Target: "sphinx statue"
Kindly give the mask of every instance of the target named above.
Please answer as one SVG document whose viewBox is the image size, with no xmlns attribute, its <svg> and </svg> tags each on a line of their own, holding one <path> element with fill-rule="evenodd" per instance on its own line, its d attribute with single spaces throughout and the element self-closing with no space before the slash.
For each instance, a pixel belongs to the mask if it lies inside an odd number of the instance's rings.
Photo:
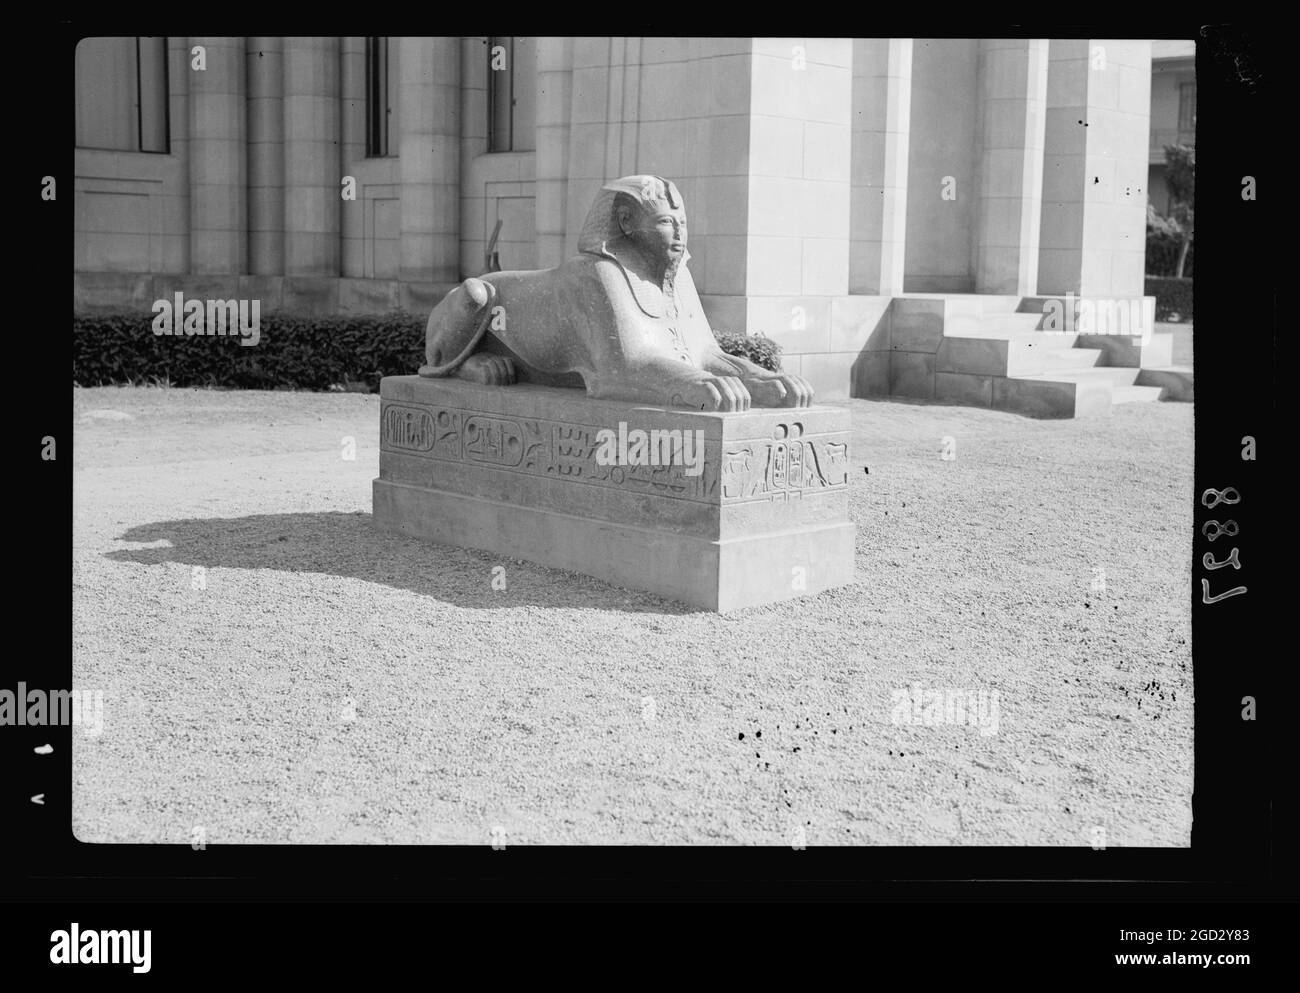
<svg viewBox="0 0 1300 993">
<path fill-rule="evenodd" d="M 657 176 L 633 175 L 605 184 L 590 211 L 578 241 L 579 253 L 552 270 L 492 272 L 463 281 L 434 308 L 427 323 L 425 363 L 418 372 L 423 377 L 455 377 L 482 384 L 507 386 L 518 381 L 585 388 L 590 397 L 710 411 L 743 411 L 752 407 L 799 407 L 811 405 L 814 390 L 801 376 L 770 371 L 744 358 L 723 353 L 713 336 L 688 268 L 686 211 L 675 184 Z"/>
</svg>

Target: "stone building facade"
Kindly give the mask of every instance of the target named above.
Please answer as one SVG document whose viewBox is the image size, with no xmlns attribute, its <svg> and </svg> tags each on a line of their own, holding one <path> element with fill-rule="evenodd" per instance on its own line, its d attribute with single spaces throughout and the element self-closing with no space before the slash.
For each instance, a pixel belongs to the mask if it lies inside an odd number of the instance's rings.
<svg viewBox="0 0 1300 993">
<path fill-rule="evenodd" d="M 492 234 L 502 269 L 551 267 L 573 252 L 584 215 L 602 182 L 628 173 L 653 173 L 674 179 L 687 201 L 693 275 L 715 328 L 764 332 L 783 346 L 785 361 L 827 396 L 906 395 L 1010 407 L 1017 335 L 1038 328 L 1042 297 L 1143 298 L 1152 42 L 1126 40 L 968 39 L 188 37 L 87 39 L 77 49 L 75 301 L 77 309 L 144 307 L 179 290 L 191 296 L 258 298 L 265 313 L 426 312 L 458 279 L 484 271 Z M 966 328 L 976 344 L 946 342 Z M 342 195 L 350 176 L 356 199 Z"/>
<path fill-rule="evenodd" d="M 1157 41 L 1153 43 L 1149 170 L 1148 183 L 1152 202 L 1157 212 L 1163 215 L 1169 213 L 1170 199 L 1166 178 L 1166 145 L 1195 146 L 1196 110 L 1195 45 L 1192 41 Z"/>
</svg>

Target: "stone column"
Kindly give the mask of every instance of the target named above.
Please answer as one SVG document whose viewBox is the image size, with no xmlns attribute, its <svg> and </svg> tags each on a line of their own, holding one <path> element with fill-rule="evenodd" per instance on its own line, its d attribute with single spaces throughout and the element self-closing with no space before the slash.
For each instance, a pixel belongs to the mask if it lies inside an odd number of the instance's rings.
<svg viewBox="0 0 1300 993">
<path fill-rule="evenodd" d="M 573 38 L 564 217 L 568 252 L 602 183 L 622 174 L 651 173 L 674 179 L 685 197 L 690 232 L 691 272 L 713 327 L 764 332 L 785 346 L 791 371 L 801 372 L 800 353 L 826 353 L 832 344 L 831 301 L 848 293 L 852 131 L 852 40 L 845 39 L 660 38 Z M 543 150 L 539 144 L 539 177 L 544 175 Z"/>
<path fill-rule="evenodd" d="M 169 134 L 170 154 L 176 158 L 180 165 L 176 196 L 165 200 L 163 209 L 169 212 L 164 218 L 163 255 L 165 272 L 177 274 L 191 273 L 190 249 L 191 211 L 190 178 L 190 135 L 189 118 L 190 58 L 187 37 L 168 37 L 169 108 L 170 114 Z"/>
<path fill-rule="evenodd" d="M 460 161 L 460 39 L 404 37 L 400 40 L 400 118 L 401 232 L 400 279 L 410 282 L 454 283 L 459 279 Z"/>
<path fill-rule="evenodd" d="M 1106 299 L 1128 299 L 1143 296 L 1150 101 L 1151 49 L 1150 41 L 1072 40 L 1050 41 L 1038 284 L 1039 295 L 1077 294 Z"/>
<path fill-rule="evenodd" d="M 338 172 L 340 107 L 339 102 L 339 38 L 291 37 L 284 40 L 284 78 L 285 274 L 291 276 L 339 276 L 340 270 L 340 177 Z"/>
<path fill-rule="evenodd" d="M 907 166 L 909 150 L 912 73 L 912 39 L 855 39 L 853 43 L 853 128 L 850 239 L 850 293 L 888 296 L 902 293 L 907 211 Z"/>
<path fill-rule="evenodd" d="M 548 201 L 538 200 L 538 231 L 545 231 L 553 252 L 572 253 L 589 209 L 602 184 L 621 175 L 643 173 L 660 175 L 675 181 L 686 201 L 693 279 L 702 295 L 725 296 L 726 327 L 743 327 L 747 254 L 752 39 L 580 37 L 564 43 L 568 112 L 559 116 L 549 94 L 540 101 L 537 161 L 540 199 L 550 176 L 562 166 L 565 180 Z M 558 52 L 540 53 L 552 67 Z"/>
<path fill-rule="evenodd" d="M 975 222 L 975 288 L 977 293 L 1034 295 L 1037 285 L 1042 186 L 1043 151 L 1048 73 L 1048 41 L 1044 39 L 984 39 L 980 44 L 978 77 L 979 123 L 976 140 L 980 177 Z"/>
<path fill-rule="evenodd" d="M 249 37 L 245 53 L 248 74 L 248 218 L 249 235 L 248 272 L 257 275 L 282 275 L 284 270 L 284 132 L 283 77 L 283 41 L 277 37 Z"/>
<path fill-rule="evenodd" d="M 568 116 L 563 238 L 568 251 L 573 251 L 588 210 L 602 185 L 618 177 L 607 174 L 607 149 L 612 131 L 621 120 L 621 108 L 614 108 L 610 101 L 610 90 L 622 69 L 620 61 L 626 38 L 588 36 L 571 39 L 570 106 Z M 651 115 L 659 112 L 655 99 L 649 95 Z M 662 95 L 665 100 L 679 96 L 675 93 Z"/>
<path fill-rule="evenodd" d="M 188 49 L 203 45 L 206 53 L 206 69 L 198 71 L 187 68 L 189 84 L 190 271 L 195 274 L 242 274 L 247 262 L 246 131 L 244 38 L 190 37 Z"/>
<path fill-rule="evenodd" d="M 489 68 L 491 56 L 488 36 L 463 36 L 461 40 L 460 131 L 460 175 L 463 183 L 470 183 L 475 159 L 487 152 L 489 147 L 488 94 Z M 477 275 L 485 271 L 485 250 L 491 231 L 486 219 L 486 201 L 483 184 L 479 183 L 476 188 L 461 188 L 460 193 L 459 239 L 460 243 L 460 274 Z"/>
<path fill-rule="evenodd" d="M 537 86 L 535 217 L 536 227 L 537 265 L 543 268 L 557 265 L 576 250 L 576 245 L 567 244 L 565 228 L 573 57 L 573 38 L 537 38 Z"/>
<path fill-rule="evenodd" d="M 750 298 L 845 295 L 849 288 L 849 219 L 851 200 L 853 45 L 850 39 L 754 39 L 751 68 L 746 295 Z"/>
<path fill-rule="evenodd" d="M 356 201 L 340 201 L 341 275 L 348 277 L 364 277 L 364 192 L 355 171 L 366 155 L 366 125 L 365 38 L 357 36 L 340 38 L 340 135 L 339 158 L 340 182 L 345 174 L 358 179 Z"/>
<path fill-rule="evenodd" d="M 711 293 L 741 293 L 742 313 L 725 300 L 703 299 L 715 327 L 762 331 L 783 347 L 783 368 L 808 378 L 823 396 L 848 394 L 852 356 L 829 354 L 835 346 L 835 302 L 849 293 L 853 75 L 853 39 L 750 39 L 749 95 L 742 105 L 748 137 L 741 189 L 723 176 L 711 192 L 714 200 L 709 232 L 719 232 L 706 271 Z M 736 194 L 744 198 L 741 227 L 727 227 L 727 203 L 736 203 Z M 736 151 L 713 146 L 723 165 L 736 161 Z M 739 283 L 731 267 L 737 260 L 744 264 Z"/>
<path fill-rule="evenodd" d="M 908 159 L 907 232 L 904 287 L 907 292 L 973 294 L 974 290 L 975 217 L 978 200 L 979 151 L 977 145 L 979 40 L 964 38 L 914 38 Z"/>
</svg>

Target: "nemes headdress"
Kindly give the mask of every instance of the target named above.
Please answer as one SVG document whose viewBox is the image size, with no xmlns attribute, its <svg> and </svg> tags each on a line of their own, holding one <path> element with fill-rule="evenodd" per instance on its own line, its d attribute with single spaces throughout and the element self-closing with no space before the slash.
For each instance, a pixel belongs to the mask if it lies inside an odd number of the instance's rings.
<svg viewBox="0 0 1300 993">
<path fill-rule="evenodd" d="M 578 251 L 607 254 L 606 243 L 623 235 L 614 209 L 620 194 L 629 197 L 643 209 L 657 211 L 665 204 L 672 210 L 683 206 L 681 194 L 672 182 L 661 177 L 650 175 L 635 175 L 620 178 L 603 186 L 591 208 L 578 240 Z"/>
</svg>

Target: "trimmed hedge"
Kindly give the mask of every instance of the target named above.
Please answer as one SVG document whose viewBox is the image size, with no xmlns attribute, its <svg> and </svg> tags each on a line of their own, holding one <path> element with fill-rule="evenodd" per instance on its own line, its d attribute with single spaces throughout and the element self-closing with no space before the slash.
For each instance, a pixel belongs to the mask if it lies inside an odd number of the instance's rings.
<svg viewBox="0 0 1300 993">
<path fill-rule="evenodd" d="M 714 336 L 725 353 L 745 358 L 770 371 L 779 372 L 781 368 L 780 357 L 782 347 L 758 331 L 752 334 L 720 331 L 714 329 Z"/>
<path fill-rule="evenodd" d="M 359 381 L 376 391 L 382 376 L 413 373 L 423 361 L 426 319 L 401 313 L 378 316 L 308 317 L 273 314 L 261 317 L 259 342 L 254 346 L 242 346 L 239 336 L 157 335 L 152 331 L 153 313 L 74 315 L 74 384 L 84 386 L 163 381 L 175 386 L 200 386 L 251 389 L 297 388 L 320 391 Z"/>
<path fill-rule="evenodd" d="M 400 313 L 375 316 L 302 317 L 272 313 L 261 318 L 259 344 L 245 347 L 238 336 L 157 335 L 152 331 L 153 313 L 74 315 L 73 385 L 87 386 L 163 382 L 180 387 L 202 386 L 247 389 L 289 388 L 323 391 L 362 382 L 376 392 L 382 376 L 414 374 L 424 360 L 426 318 Z M 779 370 L 780 347 L 764 336 L 714 332 L 723 351 L 748 358 L 773 372 Z"/>
<path fill-rule="evenodd" d="M 1162 321 L 1190 322 L 1193 317 L 1193 282 L 1192 278 L 1159 277 L 1147 276 L 1145 282 L 1145 295 L 1156 297 L 1155 320 Z"/>
</svg>

